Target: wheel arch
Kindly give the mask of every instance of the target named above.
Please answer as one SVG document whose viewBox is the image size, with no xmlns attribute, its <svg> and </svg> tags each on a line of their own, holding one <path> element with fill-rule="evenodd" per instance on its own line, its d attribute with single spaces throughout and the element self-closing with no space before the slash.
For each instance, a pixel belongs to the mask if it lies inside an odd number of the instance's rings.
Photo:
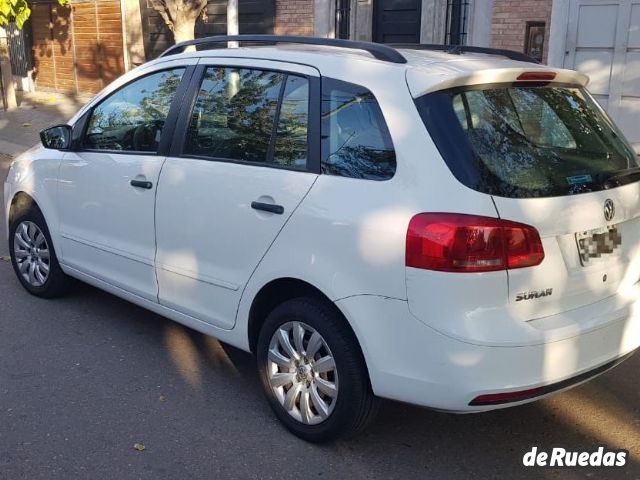
<svg viewBox="0 0 640 480">
<path fill-rule="evenodd" d="M 29 191 L 25 189 L 18 189 L 12 194 L 7 213 L 6 223 L 7 229 L 7 235 L 9 234 L 11 223 L 17 213 L 29 208 L 35 208 L 43 217 L 50 235 L 53 247 L 56 251 L 56 254 L 61 258 L 59 235 L 57 230 L 58 224 L 58 219 L 55 210 L 52 205 L 42 202 L 40 198 Z M 48 196 L 45 194 L 45 200 L 48 200 Z"/>
<path fill-rule="evenodd" d="M 23 190 L 18 190 L 13 196 L 10 203 L 8 222 L 9 226 L 10 224 L 16 214 L 24 209 L 35 207 L 40 213 L 44 215 L 40 207 L 35 199 L 29 194 Z"/>
<path fill-rule="evenodd" d="M 357 343 L 363 360 L 366 363 L 359 340 L 348 319 L 342 310 L 327 295 L 314 285 L 304 280 L 292 277 L 283 277 L 274 279 L 263 285 L 254 297 L 249 309 L 247 331 L 250 351 L 255 354 L 257 342 L 261 327 L 271 311 L 279 305 L 288 300 L 304 296 L 315 298 L 329 305 L 343 320 L 348 327 Z"/>
</svg>

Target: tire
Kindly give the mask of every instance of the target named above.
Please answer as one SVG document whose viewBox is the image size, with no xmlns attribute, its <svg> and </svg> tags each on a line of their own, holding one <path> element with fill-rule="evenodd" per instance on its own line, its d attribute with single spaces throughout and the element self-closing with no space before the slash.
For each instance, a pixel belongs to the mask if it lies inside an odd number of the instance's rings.
<svg viewBox="0 0 640 480">
<path fill-rule="evenodd" d="M 21 207 L 14 215 L 9 226 L 9 245 L 11 261 L 18 280 L 27 291 L 33 295 L 44 298 L 53 298 L 62 295 L 67 292 L 70 286 L 71 280 L 60 268 L 49 231 L 43 215 L 34 204 Z M 31 276 L 29 267 L 32 263 L 36 265 Z M 29 279 L 33 278 L 35 282 Z M 44 282 L 40 281 L 44 278 Z"/>
<path fill-rule="evenodd" d="M 377 401 L 372 392 L 367 370 L 358 342 L 346 322 L 333 305 L 311 297 L 302 297 L 286 301 L 274 309 L 268 316 L 261 329 L 257 345 L 257 360 L 262 386 L 274 413 L 287 429 L 300 438 L 309 442 L 320 443 L 353 436 L 362 431 L 373 417 L 377 406 Z M 287 347 L 285 337 L 289 340 L 289 345 L 298 356 L 298 361 Z"/>
</svg>

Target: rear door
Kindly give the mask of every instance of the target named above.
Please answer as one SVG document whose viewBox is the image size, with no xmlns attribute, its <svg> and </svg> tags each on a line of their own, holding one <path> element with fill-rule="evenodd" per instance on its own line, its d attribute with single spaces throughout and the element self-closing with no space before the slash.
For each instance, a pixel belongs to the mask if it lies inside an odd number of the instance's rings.
<svg viewBox="0 0 640 480">
<path fill-rule="evenodd" d="M 200 65 L 192 80 L 193 103 L 185 102 L 171 152 L 163 167 L 157 192 L 156 215 L 157 256 L 156 263 L 160 303 L 188 315 L 222 328 L 233 328 L 241 293 L 252 273 L 284 225 L 316 180 L 319 168 L 319 72 L 309 67 L 257 60 L 229 59 L 209 59 Z"/>
<path fill-rule="evenodd" d="M 640 277 L 640 243 L 640 223 L 638 217 L 640 190 L 637 182 L 625 186 L 600 192 L 564 197 L 519 200 L 495 197 L 496 207 L 501 217 L 515 220 L 535 226 L 542 238 L 545 255 L 544 261 L 537 267 L 509 270 L 509 295 L 514 313 L 525 320 L 540 318 L 594 303 L 616 294 L 622 294 L 621 301 L 625 300 L 625 292 L 630 292 Z M 611 205 L 616 212 L 610 217 Z"/>
</svg>

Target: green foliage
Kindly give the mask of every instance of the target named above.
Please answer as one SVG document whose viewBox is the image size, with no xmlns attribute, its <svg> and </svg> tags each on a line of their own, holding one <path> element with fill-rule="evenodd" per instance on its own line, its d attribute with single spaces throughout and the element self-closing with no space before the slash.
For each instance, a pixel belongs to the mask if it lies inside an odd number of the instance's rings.
<svg viewBox="0 0 640 480">
<path fill-rule="evenodd" d="M 24 24 L 28 19 L 31 13 L 27 0 L 0 0 L 0 26 L 4 26 L 10 22 L 14 21 L 18 28 L 22 28 Z M 66 5 L 70 0 L 58 0 L 59 5 Z"/>
</svg>

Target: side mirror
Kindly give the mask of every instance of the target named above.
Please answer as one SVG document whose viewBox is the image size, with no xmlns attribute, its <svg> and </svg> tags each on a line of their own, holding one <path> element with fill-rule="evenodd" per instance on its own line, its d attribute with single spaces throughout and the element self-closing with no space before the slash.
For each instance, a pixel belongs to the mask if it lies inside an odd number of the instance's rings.
<svg viewBox="0 0 640 480">
<path fill-rule="evenodd" d="M 50 149 L 65 150 L 69 149 L 71 142 L 71 138 L 72 128 L 68 125 L 58 125 L 42 130 L 40 134 L 41 141 L 44 147 Z"/>
</svg>

